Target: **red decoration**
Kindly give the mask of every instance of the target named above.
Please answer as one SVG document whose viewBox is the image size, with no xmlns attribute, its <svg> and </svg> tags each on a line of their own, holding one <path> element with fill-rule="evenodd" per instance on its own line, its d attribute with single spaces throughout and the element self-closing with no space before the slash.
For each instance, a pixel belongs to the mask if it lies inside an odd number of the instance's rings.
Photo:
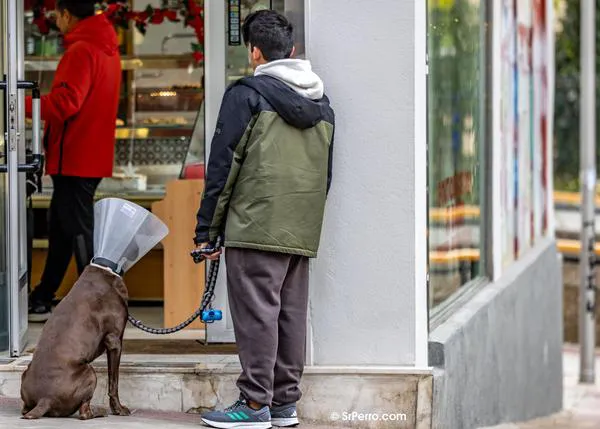
<svg viewBox="0 0 600 429">
<path fill-rule="evenodd" d="M 24 10 L 32 10 L 37 6 L 42 5 L 47 10 L 51 10 L 55 9 L 55 4 L 56 0 L 25 0 L 24 5 Z"/>
<path fill-rule="evenodd" d="M 197 63 L 200 63 L 204 61 L 204 56 L 203 52 L 199 51 L 195 52 L 194 51 L 192 55 Z"/>
<path fill-rule="evenodd" d="M 131 10 L 128 4 L 119 0 L 108 0 L 104 2 L 99 2 L 101 8 L 107 17 L 114 25 L 128 30 L 131 22 L 144 35 L 148 24 L 159 25 L 166 20 L 173 22 L 182 22 L 178 17 L 178 12 L 183 17 L 184 27 L 190 27 L 194 30 L 198 43 L 192 44 L 192 54 L 195 60 L 199 63 L 204 60 L 203 50 L 204 34 L 204 9 L 194 0 L 183 0 L 181 9 L 155 9 L 148 5 L 144 11 L 137 11 Z M 49 12 L 55 9 L 55 0 L 25 0 L 25 10 L 34 10 L 34 17 L 33 24 L 37 26 L 41 34 L 47 34 L 52 30 L 57 30 L 55 23 Z"/>
<path fill-rule="evenodd" d="M 49 21 L 45 16 L 41 15 L 34 18 L 32 22 L 32 23 L 37 26 L 41 34 L 47 34 L 50 32 L 50 28 Z"/>
</svg>

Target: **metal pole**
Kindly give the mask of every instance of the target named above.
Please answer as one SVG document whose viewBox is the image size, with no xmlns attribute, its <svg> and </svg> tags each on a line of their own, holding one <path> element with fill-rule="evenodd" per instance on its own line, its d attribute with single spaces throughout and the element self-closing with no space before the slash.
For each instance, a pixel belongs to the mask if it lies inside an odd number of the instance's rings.
<svg viewBox="0 0 600 429">
<path fill-rule="evenodd" d="M 595 76 L 595 40 L 596 36 L 595 25 L 595 8 L 596 2 L 592 0 L 581 0 L 581 80 L 580 137 L 580 166 L 582 202 L 581 207 L 582 222 L 580 267 L 581 271 L 579 337 L 580 349 L 580 383 L 595 383 L 595 319 L 596 297 L 595 272 L 595 194 L 597 176 L 596 165 L 595 95 L 596 91 Z"/>
</svg>

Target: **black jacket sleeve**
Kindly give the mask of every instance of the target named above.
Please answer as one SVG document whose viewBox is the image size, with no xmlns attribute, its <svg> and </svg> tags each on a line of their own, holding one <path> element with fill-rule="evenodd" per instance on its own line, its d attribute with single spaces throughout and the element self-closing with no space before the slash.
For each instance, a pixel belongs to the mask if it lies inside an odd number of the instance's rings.
<svg viewBox="0 0 600 429">
<path fill-rule="evenodd" d="M 250 97 L 253 91 L 242 85 L 234 85 L 227 90 L 224 96 L 219 114 L 215 131 L 211 144 L 211 149 L 205 181 L 205 186 L 201 204 L 197 214 L 197 223 L 194 240 L 196 244 L 215 240 L 223 231 L 226 210 L 235 178 L 230 176 L 239 172 L 239 168 L 231 168 L 234 161 L 234 154 L 249 126 L 251 126 L 253 114 L 250 105 Z"/>
<path fill-rule="evenodd" d="M 330 144 L 329 145 L 328 160 L 327 183 L 326 193 L 328 196 L 330 189 L 332 180 L 333 168 L 333 152 L 335 136 L 335 130 L 336 122 L 335 113 L 329 105 L 326 111 L 325 120 L 329 122 L 333 127 Z M 330 99 L 324 97 L 327 101 L 328 104 Z"/>
<path fill-rule="evenodd" d="M 328 166 L 327 187 L 326 191 L 327 195 L 328 195 L 331 185 L 332 178 L 333 160 L 333 148 L 334 144 L 335 128 L 335 123 L 334 125 L 334 129 L 332 133 L 332 136 L 329 147 L 328 162 Z"/>
</svg>

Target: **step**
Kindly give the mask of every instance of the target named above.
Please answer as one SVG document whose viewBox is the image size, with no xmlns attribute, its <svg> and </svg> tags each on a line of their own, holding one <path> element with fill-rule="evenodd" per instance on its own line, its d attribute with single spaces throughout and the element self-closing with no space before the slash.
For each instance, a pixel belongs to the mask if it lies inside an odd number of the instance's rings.
<svg viewBox="0 0 600 429">
<path fill-rule="evenodd" d="M 433 378 L 431 369 L 420 370 L 408 367 L 380 366 L 306 366 L 302 384 L 303 397 L 298 410 L 300 419 L 308 422 L 345 427 L 376 428 L 431 428 L 431 418 Z M 235 383 L 241 369 L 237 355 L 124 355 L 121 364 L 119 389 L 122 403 L 130 408 L 166 412 L 198 413 L 229 405 L 238 397 L 238 392 Z M 7 359 L 0 361 L 0 397 L 20 398 L 20 377 L 30 361 L 31 356 L 26 356 L 16 359 Z M 100 358 L 94 364 L 98 374 L 98 384 L 93 403 L 108 408 L 106 358 Z"/>
</svg>

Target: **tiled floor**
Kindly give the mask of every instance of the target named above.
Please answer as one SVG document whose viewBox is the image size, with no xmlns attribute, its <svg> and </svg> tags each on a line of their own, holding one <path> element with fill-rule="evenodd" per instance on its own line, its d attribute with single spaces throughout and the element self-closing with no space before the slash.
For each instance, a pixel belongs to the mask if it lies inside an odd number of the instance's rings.
<svg viewBox="0 0 600 429">
<path fill-rule="evenodd" d="M 235 344 L 204 344 L 205 330 L 191 330 L 187 329 L 173 334 L 163 335 L 155 335 L 144 332 L 128 324 L 125 332 L 123 350 L 124 356 L 135 355 L 201 355 L 218 354 L 237 355 L 237 350 Z M 131 307 L 130 311 L 133 316 L 149 326 L 159 328 L 163 328 L 163 307 Z M 24 351 L 26 355 L 32 354 L 41 334 L 44 325 L 40 323 L 29 323 L 27 345 Z M 8 358 L 7 352 L 0 352 L 0 365 L 2 360 Z"/>
<path fill-rule="evenodd" d="M 163 335 L 155 335 L 144 332 L 128 324 L 124 336 L 124 353 L 129 354 L 189 354 L 230 353 L 236 353 L 235 345 L 226 345 L 205 347 L 201 344 L 205 338 L 205 330 L 184 330 L 173 334 Z M 130 311 L 133 317 L 140 320 L 146 325 L 159 328 L 163 328 L 163 307 L 131 307 Z M 32 353 L 42 331 L 44 325 L 40 323 L 29 323 L 28 344 L 25 350 L 26 353 Z"/>
<path fill-rule="evenodd" d="M 175 339 L 204 339 L 204 331 L 193 331 L 186 330 L 173 334 L 158 337 L 158 336 L 146 333 L 128 324 L 125 334 L 125 338 L 133 340 L 144 339 L 156 339 L 160 338 Z M 130 311 L 133 317 L 140 320 L 146 325 L 159 328 L 163 328 L 163 307 L 130 307 Z M 36 343 L 43 327 L 42 323 L 29 323 L 29 339 L 32 344 Z"/>
</svg>

